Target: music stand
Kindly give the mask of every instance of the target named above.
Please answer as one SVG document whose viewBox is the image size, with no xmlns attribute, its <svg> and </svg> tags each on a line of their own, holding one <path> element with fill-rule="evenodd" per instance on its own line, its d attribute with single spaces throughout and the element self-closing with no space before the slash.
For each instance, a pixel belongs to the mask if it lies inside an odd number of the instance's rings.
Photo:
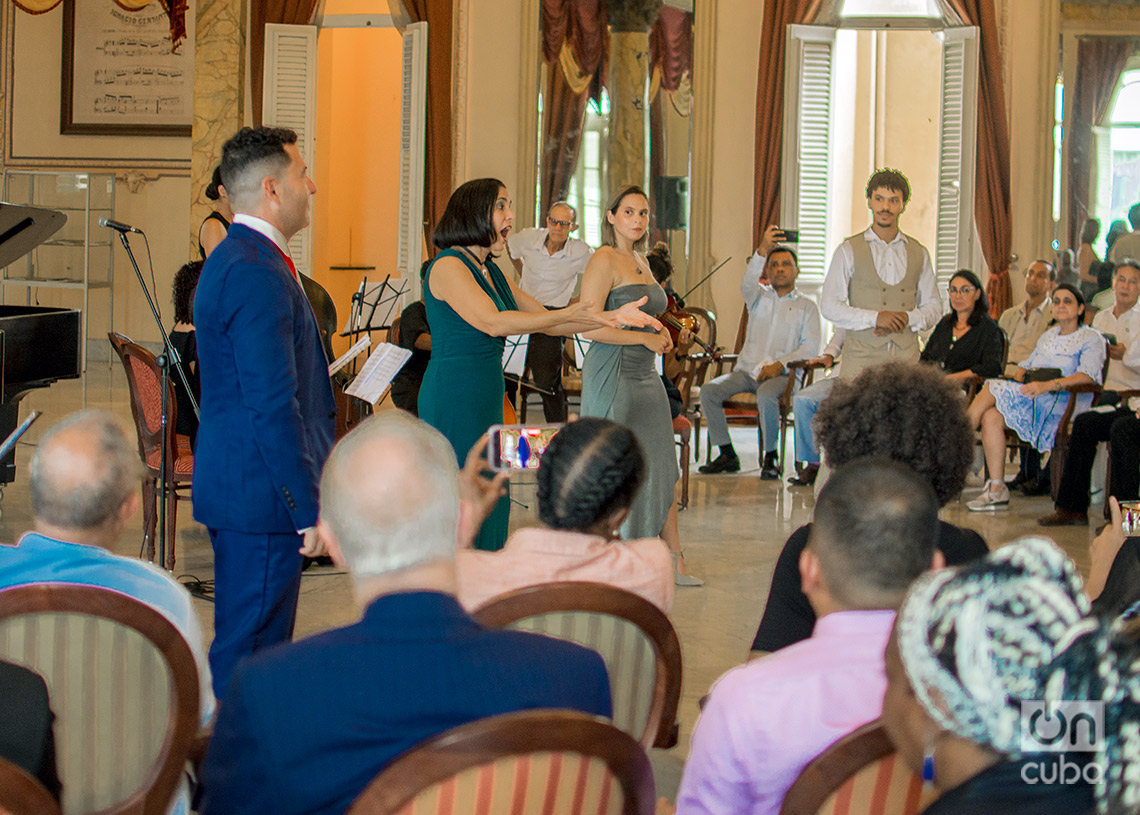
<svg viewBox="0 0 1140 815">
<path fill-rule="evenodd" d="M 400 299 L 407 291 L 406 284 L 402 279 L 398 288 L 391 281 L 390 272 L 379 285 L 368 286 L 367 277 L 364 277 L 358 290 L 352 297 L 352 305 L 348 320 L 340 336 L 350 337 L 355 340 L 359 335 L 376 330 L 388 330 L 391 326 L 391 318 Z M 362 417 L 363 411 L 357 399 L 358 422 Z M 352 374 L 356 375 L 357 359 L 352 360 Z M 387 396 L 387 391 L 375 405 L 380 405 Z M 383 317 L 377 322 L 377 314 L 383 312 Z"/>
</svg>

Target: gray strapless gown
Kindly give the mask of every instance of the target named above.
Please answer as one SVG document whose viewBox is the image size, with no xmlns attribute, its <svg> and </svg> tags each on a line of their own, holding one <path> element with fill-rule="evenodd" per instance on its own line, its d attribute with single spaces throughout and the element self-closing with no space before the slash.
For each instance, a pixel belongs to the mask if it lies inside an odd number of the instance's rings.
<svg viewBox="0 0 1140 815">
<path fill-rule="evenodd" d="M 680 474 L 676 456 L 669 403 L 660 377 L 655 368 L 654 353 L 642 345 L 630 346 L 612 345 L 596 341 L 591 344 L 584 361 L 581 415 L 606 418 L 631 428 L 640 442 L 646 459 L 646 479 L 621 530 L 626 540 L 660 535 L 674 497 L 674 489 Z M 659 284 L 628 284 L 610 291 L 604 309 L 611 310 L 646 296 L 650 299 L 640 309 L 655 316 L 665 310 L 668 298 Z"/>
</svg>

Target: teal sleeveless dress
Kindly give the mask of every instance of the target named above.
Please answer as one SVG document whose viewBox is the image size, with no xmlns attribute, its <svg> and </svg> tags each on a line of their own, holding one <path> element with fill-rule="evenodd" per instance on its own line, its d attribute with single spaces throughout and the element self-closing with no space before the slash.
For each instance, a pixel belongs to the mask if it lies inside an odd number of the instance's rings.
<svg viewBox="0 0 1140 815">
<path fill-rule="evenodd" d="M 659 536 L 673 502 L 675 486 L 680 474 L 675 449 L 670 408 L 661 378 L 655 367 L 655 354 L 644 346 L 612 345 L 596 341 L 591 344 L 584 361 L 581 415 L 606 418 L 632 429 L 642 448 L 646 462 L 646 478 L 621 529 L 625 540 Z M 666 310 L 667 298 L 660 285 L 652 283 L 619 286 L 610 291 L 605 306 L 606 310 L 613 310 L 647 295 L 648 301 L 640 309 L 654 316 Z"/>
<path fill-rule="evenodd" d="M 440 431 L 454 447 L 460 468 L 464 464 L 468 451 L 490 426 L 502 422 L 505 387 L 502 366 L 505 338 L 490 336 L 470 325 L 445 302 L 434 297 L 430 289 L 431 272 L 435 262 L 446 256 L 458 257 L 470 271 L 475 280 L 500 311 L 517 310 L 517 304 L 506 278 L 490 258 L 485 262 L 493 284 L 489 284 L 465 253 L 447 248 L 436 257 L 424 278 L 424 303 L 432 339 L 432 352 L 420 390 L 418 406 L 420 418 Z M 503 497 L 485 522 L 474 544 L 475 548 L 494 551 L 502 548 L 507 538 L 509 518 L 509 498 Z"/>
</svg>

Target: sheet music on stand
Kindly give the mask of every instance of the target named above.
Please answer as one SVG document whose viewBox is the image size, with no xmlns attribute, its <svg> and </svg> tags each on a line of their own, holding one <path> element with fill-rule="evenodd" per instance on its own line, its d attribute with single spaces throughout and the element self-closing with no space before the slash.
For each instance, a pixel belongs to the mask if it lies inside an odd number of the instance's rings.
<svg viewBox="0 0 1140 815">
<path fill-rule="evenodd" d="M 328 371 L 330 378 L 343 368 L 357 356 L 371 346 L 371 335 L 366 333 L 346 352 L 329 365 Z"/>
<path fill-rule="evenodd" d="M 504 348 L 502 363 L 504 374 L 511 374 L 515 377 L 521 379 L 524 371 L 529 339 L 529 335 L 515 335 L 506 337 Z"/>
<path fill-rule="evenodd" d="M 391 273 L 380 282 L 369 284 L 367 278 L 363 279 L 360 287 L 352 299 L 352 307 L 340 336 L 352 336 L 364 332 L 387 329 L 403 295 L 407 292 L 407 282 L 399 278 L 398 285 L 391 283 Z"/>
<path fill-rule="evenodd" d="M 394 377 L 412 355 L 410 350 L 386 342 L 378 344 L 361 370 L 347 387 L 345 393 L 374 405 L 381 399 Z"/>
</svg>

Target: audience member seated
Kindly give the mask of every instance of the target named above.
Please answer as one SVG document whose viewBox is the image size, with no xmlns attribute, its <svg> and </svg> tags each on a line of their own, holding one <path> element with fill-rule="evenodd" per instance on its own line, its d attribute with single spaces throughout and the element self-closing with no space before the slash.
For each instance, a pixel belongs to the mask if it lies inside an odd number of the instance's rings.
<svg viewBox="0 0 1140 815">
<path fill-rule="evenodd" d="M 988 479 L 981 495 L 967 504 L 969 511 L 1008 510 L 1010 491 L 1003 479 L 1007 428 L 1013 430 L 1020 439 L 1042 453 L 1052 448 L 1061 418 L 1066 410 L 1070 396 L 1065 389 L 1075 385 L 1100 384 L 1105 357 L 1105 339 L 1097 330 L 1080 324 L 1086 307 L 1078 288 L 1068 284 L 1058 284 L 1053 293 L 1053 312 L 1056 325 L 1042 335 L 1033 353 L 1016 369 L 1012 380 L 989 379 L 970 405 L 968 415 L 971 427 L 980 428 Z M 1078 394 L 1074 417 L 1087 410 L 1093 398 L 1091 393 Z M 1030 369 L 1037 375 L 1025 380 Z"/>
<path fill-rule="evenodd" d="M 1135 398 L 1113 409 L 1107 406 L 1114 403 L 1116 391 L 1140 389 L 1140 326 L 1140 309 L 1135 308 L 1140 294 L 1140 261 L 1128 261 L 1116 268 L 1113 276 L 1114 306 L 1097 313 L 1092 326 L 1101 331 L 1111 343 L 1108 347 L 1109 362 L 1101 402 L 1104 406 L 1087 411 L 1074 420 L 1054 511 L 1037 522 L 1043 526 L 1086 525 L 1088 521 L 1089 494 L 1092 470 L 1099 442 L 1111 442 L 1112 461 L 1108 494 L 1122 500 L 1136 500 L 1140 495 L 1140 423 L 1136 413 L 1140 400 Z"/>
<path fill-rule="evenodd" d="M 825 375 L 822 371 L 812 384 L 796 392 L 793 397 L 794 437 L 797 475 L 789 478 L 787 483 L 792 486 L 813 486 L 820 468 L 819 447 L 814 437 L 813 420 L 821 402 L 830 394 L 833 385 L 838 379 L 838 375 Z M 820 356 L 806 360 L 811 364 L 821 365 L 831 370 L 840 358 L 846 333 L 845 329 L 836 328 L 831 339 Z"/>
<path fill-rule="evenodd" d="M 1049 296 L 1056 282 L 1055 267 L 1050 263 L 1040 259 L 1033 262 L 1026 271 L 1024 284 L 1026 300 L 1005 310 L 997 321 L 1007 337 L 1008 345 L 1004 375 L 1010 378 L 1016 369 L 1033 352 L 1037 342 L 1052 321 L 1052 304 Z M 1019 446 L 1019 472 L 1006 484 L 1012 489 L 1021 489 L 1026 495 L 1040 495 L 1050 491 L 1048 470 L 1041 470 L 1041 457 L 1036 449 L 1022 442 Z M 979 460 L 977 469 L 981 470 L 983 466 Z M 983 479 L 980 472 L 977 477 Z"/>
<path fill-rule="evenodd" d="M 194 323 L 194 297 L 203 264 L 202 260 L 184 264 L 176 273 L 173 282 L 173 299 L 175 323 L 169 334 L 171 343 L 178 355 L 196 405 L 200 402 L 200 385 Z M 199 421 L 181 378 L 172 367 L 170 374 L 177 401 L 177 416 L 176 433 L 190 437 L 192 447 L 196 438 Z"/>
<path fill-rule="evenodd" d="M 967 381 L 975 375 L 985 378 L 999 377 L 1002 373 L 1003 340 L 1000 327 L 989 314 L 989 303 L 981 283 L 972 271 L 961 269 L 951 278 L 948 289 L 951 309 L 934 328 L 921 355 L 921 361 L 939 365 L 949 380 L 959 382 Z"/>
<path fill-rule="evenodd" d="M 344 812 L 375 775 L 395 757 L 440 732 L 480 718 L 524 709 L 567 708 L 605 717 L 611 714 L 608 678 L 600 655 L 569 642 L 523 632 L 482 629 L 456 602 L 455 552 L 460 511 L 459 483 L 454 450 L 440 433 L 402 411 L 389 411 L 364 421 L 335 447 L 326 464 L 320 486 L 319 539 L 336 563 L 351 573 L 361 621 L 258 653 L 239 663 L 224 698 L 203 768 L 203 813 L 209 815 Z M 492 480 L 488 505 L 497 500 L 503 480 Z"/>
<path fill-rule="evenodd" d="M 40 675 L 22 666 L 0 660 L 0 758 L 16 765 L 37 779 L 58 801 L 62 787 L 56 769 L 56 755 L 53 730 L 54 715 L 51 709 L 46 683 Z"/>
<path fill-rule="evenodd" d="M 1116 498 L 1109 498 L 1110 520 L 1089 544 L 1090 569 L 1084 586 L 1092 604 L 1093 612 L 1101 617 L 1137 616 L 1140 602 L 1140 536 L 1126 536 L 1123 525 L 1121 508 Z"/>
<path fill-rule="evenodd" d="M 886 686 L 882 654 L 898 607 L 912 581 L 927 569 L 944 565 L 937 548 L 939 504 L 933 490 L 905 466 L 884 458 L 858 459 L 841 467 L 821 490 L 808 543 L 800 557 L 799 568 L 804 590 L 818 618 L 810 638 L 768 656 L 731 670 L 716 682 L 696 726 L 678 798 L 677 813 L 776 814 L 789 787 L 806 765 L 835 740 L 879 716 Z"/>
<path fill-rule="evenodd" d="M 495 552 L 467 549 L 457 554 L 458 599 L 465 609 L 472 610 L 494 597 L 523 587 L 553 582 L 578 581 L 605 583 L 637 593 L 668 613 L 674 596 L 673 570 L 668 548 L 660 538 L 621 541 L 620 528 L 644 479 L 645 460 L 635 434 L 623 426 L 602 418 L 582 418 L 565 426 L 550 441 L 537 472 L 538 517 L 543 526 L 515 530 L 502 550 Z M 485 463 L 474 458 L 464 472 L 464 479 L 475 478 Z"/>
<path fill-rule="evenodd" d="M 141 505 L 137 487 L 142 472 L 136 447 L 129 441 L 112 414 L 103 409 L 88 409 L 66 417 L 44 433 L 27 469 L 36 531 L 24 534 L 15 546 L 0 545 L 0 590 L 22 585 L 42 583 L 89 585 L 116 591 L 142 601 L 166 617 L 182 634 L 195 656 L 201 693 L 200 721 L 203 725 L 212 717 L 215 705 L 202 630 L 188 591 L 165 570 L 149 562 L 112 554 L 128 522 Z M 182 786 L 171 808 L 171 812 L 188 812 L 188 788 Z"/>
<path fill-rule="evenodd" d="M 1097 811 L 1089 778 L 1103 777 L 1095 792 L 1105 812 L 1133 812 L 1140 788 L 1134 737 L 1140 712 L 1135 644 L 1125 643 L 1111 626 L 1087 617 L 1090 608 L 1075 567 L 1059 548 L 1046 539 L 1026 538 L 1007 545 L 972 565 L 925 574 L 912 587 L 900 610 L 886 653 L 888 686 L 883 705 L 883 722 L 902 759 L 941 793 L 925 810 L 926 815 L 1089 813 Z M 1093 735 L 1093 752 L 1055 752 L 1057 719 L 1041 727 L 1041 749 L 1033 749 L 1035 728 L 1029 727 L 1023 703 L 1075 701 L 1105 702 L 1101 729 Z M 1068 764 L 1063 783 L 1049 783 Z"/>
<path fill-rule="evenodd" d="M 906 465 L 931 486 L 941 507 L 961 493 L 970 461 L 973 438 L 964 414 L 960 389 L 936 371 L 921 363 L 891 362 L 865 369 L 855 379 L 838 381 L 815 417 L 815 431 L 828 466 L 837 468 L 864 456 L 881 456 Z M 802 589 L 798 565 L 812 528 L 810 523 L 792 533 L 777 560 L 764 612 L 751 650 L 769 653 L 810 637 L 817 617 Z M 948 564 L 962 564 L 989 552 L 984 540 L 975 531 L 940 522 L 937 546 Z"/>
<path fill-rule="evenodd" d="M 776 243 L 784 234 L 774 225 L 765 231 L 760 245 L 748 262 L 741 283 L 741 293 L 748 310 L 747 332 L 733 371 L 705 383 L 701 389 L 701 405 L 708 427 L 709 457 L 714 446 L 719 448 L 719 455 L 698 470 L 705 474 L 738 472 L 741 464 L 730 439 L 723 403 L 732 396 L 744 393 L 755 393 L 762 444 L 761 479 L 774 480 L 780 477 L 777 450 L 779 435 L 779 400 L 785 389 L 788 375 L 786 363 L 813 357 L 819 350 L 820 322 L 816 304 L 794 287 L 799 272 L 796 254 L 788 247 Z"/>
</svg>

